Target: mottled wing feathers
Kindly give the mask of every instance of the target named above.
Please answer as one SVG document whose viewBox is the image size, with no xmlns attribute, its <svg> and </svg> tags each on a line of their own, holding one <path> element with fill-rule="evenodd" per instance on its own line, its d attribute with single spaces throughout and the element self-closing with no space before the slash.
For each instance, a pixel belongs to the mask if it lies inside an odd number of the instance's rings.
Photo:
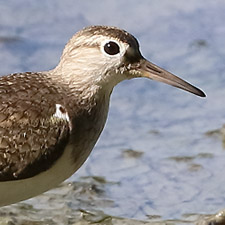
<svg viewBox="0 0 225 225">
<path fill-rule="evenodd" d="M 43 74 L 37 73 L 28 73 L 26 74 L 16 74 L 0 78 L 0 181 L 5 181 L 23 179 L 31 177 L 50 168 L 54 163 L 62 154 L 65 147 L 68 141 L 70 132 L 70 127 L 68 115 L 66 109 L 63 105 L 62 95 L 59 94 L 59 90 L 51 84 Z"/>
</svg>

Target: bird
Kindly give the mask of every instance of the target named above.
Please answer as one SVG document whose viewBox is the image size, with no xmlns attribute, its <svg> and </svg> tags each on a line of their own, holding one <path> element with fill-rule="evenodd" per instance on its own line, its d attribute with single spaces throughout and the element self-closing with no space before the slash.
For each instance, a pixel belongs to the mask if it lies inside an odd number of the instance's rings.
<svg viewBox="0 0 225 225">
<path fill-rule="evenodd" d="M 74 35 L 65 46 L 57 66 L 49 71 L 12 73 L 12 74 L 0 76 L 0 206 L 4 206 L 19 202 L 36 196 L 53 188 L 75 173 L 82 165 L 90 154 L 104 127 L 107 117 L 111 93 L 116 85 L 125 80 L 144 77 L 171 85 L 202 97 L 206 96 L 203 91 L 178 77 L 145 59 L 140 52 L 139 44 L 136 38 L 125 30 L 110 26 L 95 25 L 83 28 Z"/>
</svg>

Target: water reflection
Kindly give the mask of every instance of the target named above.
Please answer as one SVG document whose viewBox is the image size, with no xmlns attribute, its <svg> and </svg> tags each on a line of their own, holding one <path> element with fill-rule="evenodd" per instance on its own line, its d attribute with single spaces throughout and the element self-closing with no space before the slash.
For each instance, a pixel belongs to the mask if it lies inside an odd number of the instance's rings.
<svg viewBox="0 0 225 225">
<path fill-rule="evenodd" d="M 108 215 L 103 211 L 98 208 L 116 207 L 116 203 L 108 199 L 106 188 L 107 185 L 115 185 L 113 182 L 107 182 L 103 177 L 85 177 L 78 182 L 68 183 L 64 183 L 57 188 L 42 195 L 34 199 L 7 207 L 2 207 L 0 210 L 0 224 L 4 224 L 19 225 L 17 224 L 26 225 L 63 224 L 80 224 L 84 225 L 88 224 L 117 225 L 140 225 L 144 224 L 153 225 L 180 225 L 184 224 L 208 225 L 222 225 L 224 221 L 224 212 L 222 211 L 215 215 L 209 215 L 189 214 L 183 215 L 184 220 L 163 220 L 159 215 L 148 215 L 148 221 L 136 220 Z"/>
<path fill-rule="evenodd" d="M 225 149 L 225 126 L 224 124 L 221 128 L 213 130 L 207 131 L 205 134 L 209 137 L 220 139 L 222 142 L 223 149 Z"/>
</svg>

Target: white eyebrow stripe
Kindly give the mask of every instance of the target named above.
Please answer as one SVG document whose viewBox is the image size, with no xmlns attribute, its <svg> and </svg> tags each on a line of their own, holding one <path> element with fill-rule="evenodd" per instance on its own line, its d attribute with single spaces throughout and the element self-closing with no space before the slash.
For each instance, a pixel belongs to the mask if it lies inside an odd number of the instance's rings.
<svg viewBox="0 0 225 225">
<path fill-rule="evenodd" d="M 64 107 L 60 104 L 56 104 L 56 111 L 54 115 L 53 113 L 53 116 L 67 121 L 70 122 L 69 116 L 65 108 L 66 107 Z M 66 112 L 63 112 L 64 111 Z"/>
</svg>

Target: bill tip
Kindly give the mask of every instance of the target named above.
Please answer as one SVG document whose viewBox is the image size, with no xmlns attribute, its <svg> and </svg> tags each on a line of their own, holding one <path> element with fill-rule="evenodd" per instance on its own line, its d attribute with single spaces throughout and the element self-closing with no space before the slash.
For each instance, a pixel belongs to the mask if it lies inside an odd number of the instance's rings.
<svg viewBox="0 0 225 225">
<path fill-rule="evenodd" d="M 196 94 L 201 97 L 206 97 L 206 94 L 202 91 L 199 89 L 199 92 Z"/>
</svg>

